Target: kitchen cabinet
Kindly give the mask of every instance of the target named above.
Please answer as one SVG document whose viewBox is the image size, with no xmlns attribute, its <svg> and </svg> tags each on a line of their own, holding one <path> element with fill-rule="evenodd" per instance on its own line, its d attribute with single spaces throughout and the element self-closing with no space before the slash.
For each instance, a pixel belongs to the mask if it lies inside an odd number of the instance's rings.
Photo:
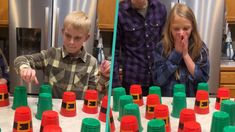
<svg viewBox="0 0 235 132">
<path fill-rule="evenodd" d="M 8 25 L 8 0 L 0 0 L 0 27 L 7 27 Z"/>
<path fill-rule="evenodd" d="M 235 66 L 230 66 L 232 67 L 228 66 L 221 66 L 220 73 L 220 87 L 225 87 L 230 89 L 230 96 L 234 98 L 235 96 Z"/>
<path fill-rule="evenodd" d="M 235 0 L 226 0 L 226 8 L 227 14 L 226 15 L 226 19 L 228 23 L 235 24 L 235 8 L 234 10 L 235 4 Z"/>
<path fill-rule="evenodd" d="M 98 28 L 102 31 L 113 31 L 114 25 L 114 20 L 116 4 L 116 0 L 98 0 L 98 12 L 97 10 L 98 16 Z"/>
</svg>

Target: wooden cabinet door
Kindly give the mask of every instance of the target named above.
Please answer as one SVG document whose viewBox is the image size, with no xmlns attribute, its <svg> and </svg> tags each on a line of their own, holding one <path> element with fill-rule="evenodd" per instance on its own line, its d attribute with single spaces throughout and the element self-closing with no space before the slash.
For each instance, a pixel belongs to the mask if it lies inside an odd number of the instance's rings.
<svg viewBox="0 0 235 132">
<path fill-rule="evenodd" d="M 4 27 L 8 26 L 8 0 L 0 0 L 0 27 Z"/>
<path fill-rule="evenodd" d="M 227 14 L 226 15 L 226 19 L 228 23 L 235 23 L 235 0 L 226 0 L 226 8 Z"/>
<path fill-rule="evenodd" d="M 114 20 L 116 4 L 116 0 L 98 0 L 98 28 L 103 31 L 113 31 L 114 25 Z"/>
</svg>

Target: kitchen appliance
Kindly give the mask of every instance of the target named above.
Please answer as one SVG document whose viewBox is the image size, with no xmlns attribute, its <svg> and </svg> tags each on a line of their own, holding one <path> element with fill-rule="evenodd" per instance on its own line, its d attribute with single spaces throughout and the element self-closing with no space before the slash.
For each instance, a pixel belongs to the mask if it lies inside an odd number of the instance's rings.
<svg viewBox="0 0 235 132">
<path fill-rule="evenodd" d="M 14 87 L 18 85 L 23 85 L 27 86 L 27 92 L 30 94 L 38 94 L 39 86 L 32 83 L 28 84 L 22 81 L 16 73 L 14 67 L 14 60 L 17 56 L 26 54 L 30 54 L 34 53 L 39 52 L 44 49 L 48 49 L 50 47 L 61 47 L 63 43 L 62 38 L 62 31 L 61 33 L 64 18 L 68 13 L 73 11 L 78 10 L 85 12 L 87 16 L 91 19 L 92 25 L 90 33 L 90 37 L 85 47 L 88 52 L 92 54 L 93 48 L 94 34 L 96 19 L 96 14 L 97 0 L 9 0 L 9 33 L 10 55 L 10 92 L 14 92 Z M 43 84 L 43 75 L 42 71 L 38 70 L 37 74 L 40 84 Z"/>
<path fill-rule="evenodd" d="M 209 82 L 209 91 L 211 94 L 215 94 L 219 85 L 220 62 L 222 37 L 223 33 L 224 11 L 224 0 L 158 0 L 161 2 L 166 6 L 168 14 L 174 5 L 176 3 L 181 3 L 185 4 L 190 7 L 193 11 L 195 15 L 198 26 L 198 30 L 202 39 L 206 44 L 209 50 L 210 71 L 208 84 Z"/>
</svg>

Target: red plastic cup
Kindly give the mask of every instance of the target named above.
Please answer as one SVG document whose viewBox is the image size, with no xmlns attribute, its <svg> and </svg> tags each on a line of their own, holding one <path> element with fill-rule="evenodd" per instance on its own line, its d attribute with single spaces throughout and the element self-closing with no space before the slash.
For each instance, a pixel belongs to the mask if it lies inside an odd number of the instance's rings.
<svg viewBox="0 0 235 132">
<path fill-rule="evenodd" d="M 56 125 L 46 125 L 43 130 L 43 132 L 62 132 L 62 130 L 60 126 Z"/>
<path fill-rule="evenodd" d="M 194 110 L 185 108 L 186 109 L 182 109 L 180 113 L 180 117 L 179 122 L 178 132 L 183 132 L 184 127 L 184 123 L 190 121 L 196 121 L 196 118 Z"/>
<path fill-rule="evenodd" d="M 100 110 L 98 119 L 103 122 L 106 122 L 106 118 L 107 108 L 108 97 L 106 96 L 104 96 L 102 100 L 102 102 Z M 112 110 L 110 109 L 109 121 L 110 123 L 111 132 L 114 132 L 115 131 L 114 118 L 113 120 Z"/>
<path fill-rule="evenodd" d="M 139 130 L 138 124 L 138 120 L 137 120 L 136 116 L 132 115 L 124 115 L 126 116 L 122 116 L 120 126 L 120 132 L 124 131 L 127 132 L 127 131 L 130 132 L 138 132 Z"/>
<path fill-rule="evenodd" d="M 55 125 L 59 126 L 59 120 L 58 113 L 54 111 L 50 110 L 46 110 L 48 111 L 44 111 L 42 115 L 42 119 L 41 123 L 40 132 L 44 131 L 45 127 L 48 125 Z"/>
<path fill-rule="evenodd" d="M 195 113 L 200 114 L 208 114 L 209 112 L 209 96 L 207 91 L 203 90 L 198 90 L 196 94 L 196 98 L 194 108 Z"/>
<path fill-rule="evenodd" d="M 9 105 L 9 101 L 8 88 L 6 84 L 0 84 L 0 107 L 8 106 Z"/>
<path fill-rule="evenodd" d="M 76 94 L 74 92 L 66 91 L 68 92 L 64 92 L 63 94 L 61 107 L 60 114 L 66 117 L 72 117 L 76 116 Z"/>
<path fill-rule="evenodd" d="M 201 132 L 201 127 L 199 123 L 195 121 L 187 121 L 189 122 L 185 122 L 184 125 L 184 132 Z"/>
<path fill-rule="evenodd" d="M 147 96 L 146 107 L 145 118 L 149 120 L 153 119 L 154 117 L 154 109 L 157 104 L 160 104 L 160 100 L 158 95 L 154 94 L 151 94 Z"/>
<path fill-rule="evenodd" d="M 168 106 L 163 104 L 158 104 L 160 105 L 156 105 L 154 111 L 155 118 L 164 120 L 165 124 L 166 132 L 170 132 L 171 130 L 170 122 L 169 111 Z"/>
<path fill-rule="evenodd" d="M 84 100 L 84 104 L 82 110 L 84 112 L 90 114 L 96 114 L 98 111 L 97 101 L 98 99 L 98 94 L 96 90 L 86 90 Z"/>
<path fill-rule="evenodd" d="M 13 128 L 13 132 L 31 132 L 33 131 L 32 124 L 32 117 L 30 108 L 26 106 L 22 106 L 17 108 L 16 107 L 14 118 Z"/>
<path fill-rule="evenodd" d="M 224 100 L 230 99 L 230 90 L 228 88 L 222 87 L 223 88 L 219 88 L 217 92 L 217 95 L 215 105 L 215 109 L 220 110 L 220 106 L 223 99 Z"/>
<path fill-rule="evenodd" d="M 144 104 L 143 101 L 142 90 L 141 85 L 135 84 L 134 84 L 130 86 L 130 95 L 132 95 L 134 103 L 139 104 L 137 105 L 142 106 Z"/>
</svg>

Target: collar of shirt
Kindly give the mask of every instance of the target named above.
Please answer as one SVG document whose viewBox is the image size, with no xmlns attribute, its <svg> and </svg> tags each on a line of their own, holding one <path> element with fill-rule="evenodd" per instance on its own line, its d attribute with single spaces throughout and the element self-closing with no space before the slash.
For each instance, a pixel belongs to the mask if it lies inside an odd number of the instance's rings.
<svg viewBox="0 0 235 132">
<path fill-rule="evenodd" d="M 87 52 L 83 46 L 82 45 L 81 52 L 80 53 L 73 57 L 73 58 L 78 59 L 80 59 L 84 62 L 86 62 L 88 53 Z M 64 46 L 62 49 L 62 58 L 64 58 L 68 56 L 71 57 L 68 52 L 64 49 Z"/>
<path fill-rule="evenodd" d="M 124 3 L 124 6 L 123 6 L 125 10 L 132 9 L 133 9 L 132 5 L 131 4 L 131 0 L 127 0 L 129 1 L 124 1 L 123 5 Z M 148 7 L 152 6 L 156 6 L 158 2 L 158 0 L 148 0 Z"/>
</svg>

